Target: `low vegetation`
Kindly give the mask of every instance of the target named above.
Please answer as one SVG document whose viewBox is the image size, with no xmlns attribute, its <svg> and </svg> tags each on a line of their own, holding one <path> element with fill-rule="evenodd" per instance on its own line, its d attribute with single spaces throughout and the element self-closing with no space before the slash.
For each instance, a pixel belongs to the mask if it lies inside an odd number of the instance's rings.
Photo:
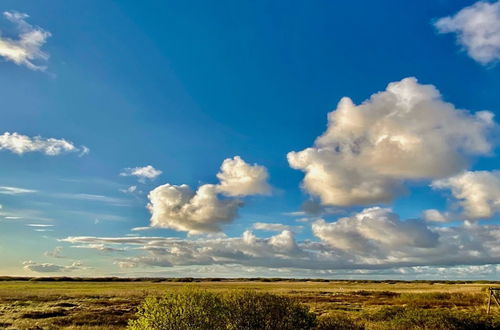
<svg viewBox="0 0 500 330">
<path fill-rule="evenodd" d="M 500 319 L 475 312 L 465 312 L 457 310 L 416 308 L 412 306 L 404 307 L 383 307 L 373 312 L 361 314 L 357 317 L 350 316 L 346 313 L 333 313 L 317 316 L 309 311 L 308 307 L 289 297 L 251 291 L 243 291 L 218 294 L 200 290 L 190 289 L 168 294 L 161 298 L 147 298 L 139 308 L 136 319 L 130 321 L 128 330 L 187 330 L 191 329 L 208 330 L 212 329 L 247 330 L 272 330 L 276 329 L 287 330 L 324 330 L 343 329 L 347 330 L 366 329 L 433 329 L 437 330 L 454 329 L 500 329 Z M 450 295 L 437 293 L 429 295 L 424 294 L 421 300 L 428 298 L 443 300 L 450 300 Z M 382 296 L 393 297 L 397 295 L 380 292 Z M 362 295 L 370 295 L 363 291 Z"/>
<path fill-rule="evenodd" d="M 112 281 L 96 281 L 86 282 L 82 280 L 68 281 L 59 280 L 47 281 L 32 280 L 18 281 L 0 281 L 0 329 L 124 329 L 128 327 L 135 329 L 170 329 L 163 325 L 145 327 L 143 321 L 156 315 L 169 316 L 177 322 L 187 322 L 191 329 L 219 328 L 224 329 L 254 329 L 263 324 L 270 329 L 293 329 L 294 324 L 304 329 L 500 329 L 500 309 L 493 305 L 491 315 L 486 315 L 487 288 L 496 285 L 489 283 L 410 282 L 394 281 L 288 281 L 272 279 L 268 281 L 215 280 L 203 281 L 198 279 L 162 281 L 158 280 L 122 281 L 117 279 Z M 176 323 L 176 329 L 184 329 Z"/>
<path fill-rule="evenodd" d="M 389 329 L 434 329 L 438 330 L 443 329 L 468 329 L 472 330 L 487 329 L 500 329 L 500 318 L 488 316 L 483 313 L 443 309 L 428 309 L 409 307 L 385 307 L 372 314 L 366 316 L 365 324 L 378 324 L 379 327 Z"/>
<path fill-rule="evenodd" d="M 255 329 L 268 330 L 282 329 L 287 330 L 303 330 L 314 329 L 316 316 L 309 312 L 309 308 L 297 302 L 292 298 L 265 293 L 259 293 L 248 291 L 218 294 L 205 291 L 188 289 L 168 294 L 161 298 L 147 298 L 137 312 L 137 319 L 130 321 L 129 330 L 189 330 L 193 329 L 206 330 L 218 329 L 241 330 L 251 330 Z"/>
</svg>

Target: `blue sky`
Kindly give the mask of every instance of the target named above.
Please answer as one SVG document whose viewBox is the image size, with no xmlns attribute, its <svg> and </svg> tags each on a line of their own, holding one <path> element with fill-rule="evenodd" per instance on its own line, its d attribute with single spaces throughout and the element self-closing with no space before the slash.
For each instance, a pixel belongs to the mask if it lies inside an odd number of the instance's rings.
<svg viewBox="0 0 500 330">
<path fill-rule="evenodd" d="M 493 278 L 499 274 L 500 230 L 498 216 L 500 201 L 497 149 L 498 128 L 490 115 L 499 112 L 500 6 L 498 2 L 451 1 L 315 1 L 217 1 L 4 1 L 0 7 L 0 86 L 2 102 L 0 149 L 0 243 L 1 275 L 240 276 L 265 276 L 430 278 L 444 274 L 451 278 Z M 340 112 L 339 101 L 346 96 L 352 100 L 351 112 L 379 91 L 382 96 L 367 103 L 361 117 L 340 116 L 328 125 L 327 114 Z M 416 98 L 408 113 L 392 98 L 408 96 Z M 307 201 L 320 212 L 308 213 L 300 206 Z M 70 144 L 55 152 L 48 149 L 63 140 Z M 391 122 L 383 121 L 392 111 L 402 118 Z M 315 144 L 317 138 L 331 129 L 331 136 Z M 303 161 L 291 160 L 290 152 L 296 152 Z M 203 195 L 197 187 L 215 190 Z M 24 36 L 42 39 L 21 42 Z M 359 120 L 353 127 L 339 124 Z M 485 24 L 469 24 L 475 17 Z M 463 237 L 464 241 L 452 241 L 453 236 Z M 147 172 L 148 165 L 160 172 Z M 220 167 L 228 159 L 226 171 Z M 311 147 L 311 154 L 300 152 Z"/>
</svg>

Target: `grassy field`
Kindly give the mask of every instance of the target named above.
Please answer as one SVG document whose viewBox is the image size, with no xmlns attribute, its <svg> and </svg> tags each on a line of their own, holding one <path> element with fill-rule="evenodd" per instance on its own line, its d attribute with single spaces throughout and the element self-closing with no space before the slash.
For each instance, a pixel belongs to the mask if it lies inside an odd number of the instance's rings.
<svg viewBox="0 0 500 330">
<path fill-rule="evenodd" d="M 487 306 L 487 288 L 496 285 L 485 283 L 463 283 L 459 284 L 403 282 L 387 282 L 369 283 L 352 281 L 306 282 L 283 281 L 275 282 L 240 281 L 202 282 L 189 283 L 175 282 L 76 282 L 0 281 L 0 328 L 15 329 L 124 329 L 129 319 L 134 317 L 135 310 L 146 296 L 159 295 L 188 286 L 219 292 L 230 290 L 255 290 L 290 296 L 309 306 L 317 315 L 332 314 L 341 314 L 362 323 L 368 328 L 379 329 L 384 328 L 383 319 L 377 320 L 377 315 L 392 311 L 388 307 L 395 306 L 408 307 L 425 310 L 443 310 L 460 311 L 476 315 L 484 314 Z M 500 317 L 500 310 L 493 306 L 492 311 L 495 318 Z"/>
</svg>

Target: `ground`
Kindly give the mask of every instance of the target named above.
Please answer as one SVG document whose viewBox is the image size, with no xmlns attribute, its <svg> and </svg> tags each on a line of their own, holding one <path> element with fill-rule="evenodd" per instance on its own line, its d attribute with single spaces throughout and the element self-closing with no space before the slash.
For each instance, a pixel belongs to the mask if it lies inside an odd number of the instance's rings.
<svg viewBox="0 0 500 330">
<path fill-rule="evenodd" d="M 136 308 L 147 295 L 158 295 L 187 286 L 192 286 L 215 291 L 250 289 L 291 296 L 306 304 L 317 314 L 340 313 L 356 318 L 389 306 L 408 306 L 425 309 L 444 309 L 484 314 L 487 306 L 487 288 L 500 285 L 488 283 L 377 282 L 335 281 L 316 282 L 298 281 L 217 281 L 187 282 L 155 281 L 121 282 L 116 281 L 102 282 L 48 281 L 0 281 L 0 328 L 13 329 L 122 329 L 126 327 L 128 319 L 133 318 Z M 500 309 L 493 305 L 492 315 L 500 315 Z"/>
</svg>

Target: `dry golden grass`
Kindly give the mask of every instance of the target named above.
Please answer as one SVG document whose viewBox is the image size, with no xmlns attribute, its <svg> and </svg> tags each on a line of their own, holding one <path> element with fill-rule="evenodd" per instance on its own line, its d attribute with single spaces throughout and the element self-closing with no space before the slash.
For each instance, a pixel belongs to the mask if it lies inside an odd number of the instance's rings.
<svg viewBox="0 0 500 330">
<path fill-rule="evenodd" d="M 421 309 L 438 309 L 476 313 L 484 313 L 486 306 L 488 283 L 473 283 L 459 284 L 400 282 L 380 283 L 369 283 L 342 281 L 320 282 L 304 282 L 290 281 L 268 282 L 246 281 L 197 282 L 188 284 L 180 282 L 70 282 L 0 281 L 0 328 L 27 329 L 124 329 L 129 318 L 133 318 L 136 308 L 146 296 L 158 296 L 172 290 L 177 290 L 187 285 L 217 292 L 232 290 L 254 290 L 290 296 L 309 306 L 313 312 L 320 315 L 339 313 L 355 319 L 367 314 L 376 312 L 388 306 L 397 306 Z"/>
</svg>

